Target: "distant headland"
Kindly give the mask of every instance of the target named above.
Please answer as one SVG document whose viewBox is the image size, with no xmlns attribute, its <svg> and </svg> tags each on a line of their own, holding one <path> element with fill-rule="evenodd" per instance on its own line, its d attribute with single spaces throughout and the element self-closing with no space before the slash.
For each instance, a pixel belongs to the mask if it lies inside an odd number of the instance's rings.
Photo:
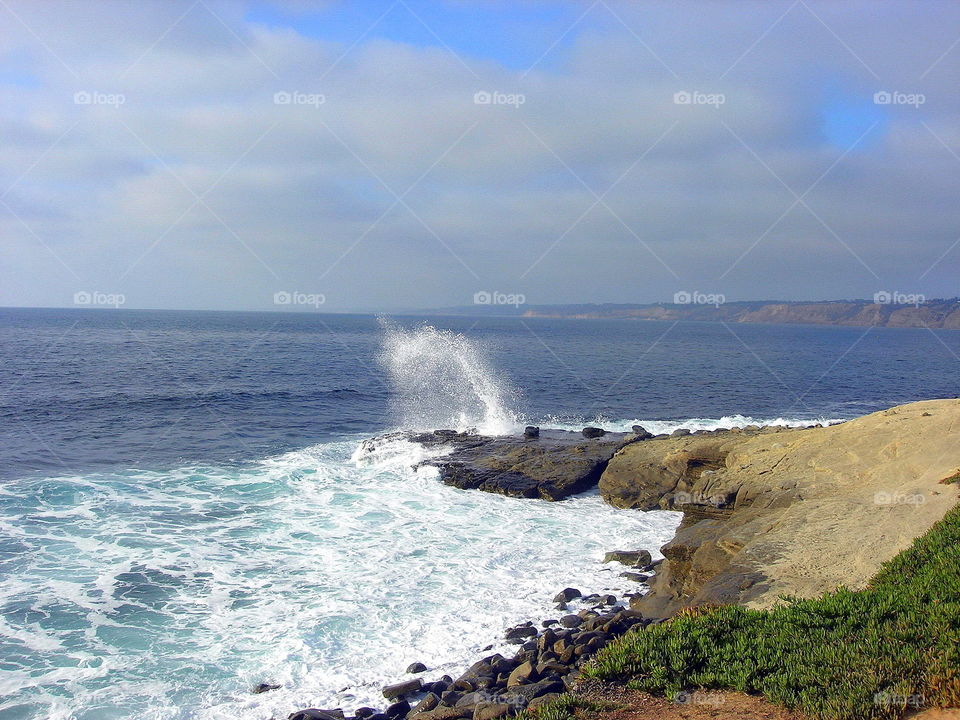
<svg viewBox="0 0 960 720">
<path fill-rule="evenodd" d="M 938 299 L 911 298 L 916 301 L 906 304 L 896 293 L 880 293 L 872 300 L 792 301 L 724 301 L 722 296 L 697 293 L 678 293 L 674 303 L 636 304 L 609 304 L 524 305 L 484 304 L 438 310 L 442 314 L 466 314 L 505 315 L 532 318 L 601 319 L 682 321 L 702 321 L 736 323 L 812 324 L 818 325 L 932 328 L 960 329 L 960 298 Z"/>
</svg>

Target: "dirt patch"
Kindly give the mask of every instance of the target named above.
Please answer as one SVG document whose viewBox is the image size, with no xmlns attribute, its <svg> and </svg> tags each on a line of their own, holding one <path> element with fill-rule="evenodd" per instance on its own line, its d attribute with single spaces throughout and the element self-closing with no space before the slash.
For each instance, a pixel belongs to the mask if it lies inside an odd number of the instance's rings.
<svg viewBox="0 0 960 720">
<path fill-rule="evenodd" d="M 806 716 L 769 703 L 762 697 L 733 692 L 705 691 L 693 691 L 680 696 L 676 701 L 617 686 L 598 684 L 592 684 L 579 689 L 576 695 L 590 701 L 606 704 L 609 709 L 597 711 L 578 710 L 576 715 L 584 720 L 805 720 Z"/>
</svg>

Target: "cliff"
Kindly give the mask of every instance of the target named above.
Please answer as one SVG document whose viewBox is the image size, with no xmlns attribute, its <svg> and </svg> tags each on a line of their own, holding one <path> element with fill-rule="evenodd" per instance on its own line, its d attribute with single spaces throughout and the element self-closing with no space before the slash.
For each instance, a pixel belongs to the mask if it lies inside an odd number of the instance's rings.
<svg viewBox="0 0 960 720">
<path fill-rule="evenodd" d="M 933 300 L 911 305 L 872 302 L 863 300 L 812 302 L 731 302 L 716 304 L 589 305 L 543 306 L 529 307 L 522 312 L 522 317 L 589 319 L 616 319 L 753 323 L 806 324 L 851 326 L 918 327 L 960 329 L 960 298 Z"/>
<path fill-rule="evenodd" d="M 665 616 L 684 606 L 733 603 L 766 608 L 784 594 L 810 598 L 839 586 L 858 589 L 888 561 L 942 518 L 958 501 L 958 485 L 942 483 L 960 470 L 960 399 L 921 401 L 865 416 L 836 426 L 793 430 L 768 429 L 754 434 L 731 432 L 651 439 L 622 447 L 610 460 L 598 484 L 605 499 L 616 507 L 645 509 L 668 508 L 686 513 L 676 537 L 662 549 L 665 557 L 649 594 L 633 605 L 646 615 Z"/>
</svg>

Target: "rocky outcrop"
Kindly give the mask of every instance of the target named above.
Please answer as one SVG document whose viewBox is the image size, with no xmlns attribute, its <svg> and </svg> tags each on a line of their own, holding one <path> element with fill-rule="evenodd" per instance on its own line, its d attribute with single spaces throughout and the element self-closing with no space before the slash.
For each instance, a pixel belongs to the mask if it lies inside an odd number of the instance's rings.
<svg viewBox="0 0 960 720">
<path fill-rule="evenodd" d="M 595 487 L 609 460 L 619 450 L 641 438 L 635 433 L 596 433 L 592 428 L 583 433 L 554 430 L 513 436 L 483 436 L 472 433 L 440 430 L 429 433 L 401 433 L 374 438 L 363 443 L 361 452 L 375 453 L 378 445 L 402 437 L 426 448 L 444 448 L 448 454 L 426 460 L 420 465 L 437 467 L 442 482 L 463 489 L 474 489 L 517 497 L 559 500 Z"/>
<path fill-rule="evenodd" d="M 685 517 L 674 539 L 662 548 L 665 559 L 652 583 L 652 593 L 634 601 L 633 607 L 651 616 L 663 617 L 686 605 L 740 603 L 755 607 L 770 606 L 783 594 L 811 597 L 841 585 L 859 589 L 880 567 L 938 521 L 958 500 L 957 486 L 939 483 L 960 469 L 960 399 L 917 402 L 866 416 L 836 426 L 795 430 L 763 429 L 654 439 L 624 447 L 612 458 L 599 483 L 602 496 L 618 507 L 646 509 L 662 508 L 683 510 Z"/>
</svg>

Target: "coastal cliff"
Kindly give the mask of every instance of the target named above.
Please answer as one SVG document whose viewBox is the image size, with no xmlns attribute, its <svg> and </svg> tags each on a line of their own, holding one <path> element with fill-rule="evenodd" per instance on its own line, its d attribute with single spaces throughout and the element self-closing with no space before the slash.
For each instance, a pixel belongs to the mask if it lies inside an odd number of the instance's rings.
<svg viewBox="0 0 960 720">
<path fill-rule="evenodd" d="M 653 439 L 625 446 L 612 457 L 598 484 L 605 499 L 616 507 L 646 509 L 681 509 L 685 515 L 677 535 L 662 550 L 665 557 L 648 595 L 632 605 L 646 615 L 664 617 L 688 605 L 742 604 L 751 607 L 770 607 L 782 595 L 812 597 L 839 587 L 860 588 L 888 561 L 941 519 L 958 501 L 957 485 L 942 483 L 960 471 L 960 399 L 924 401 L 896 407 L 833 426 L 802 429 L 772 429 L 752 434 L 729 432 Z"/>
<path fill-rule="evenodd" d="M 919 300 L 913 304 L 898 303 L 892 294 L 890 302 L 873 302 L 866 300 L 850 300 L 815 302 L 743 301 L 739 302 L 630 304 L 530 306 L 522 312 L 522 317 L 541 318 L 654 320 L 669 321 L 698 321 L 740 323 L 807 324 L 870 327 L 910 327 L 956 329 L 960 328 L 960 299 Z"/>
</svg>

